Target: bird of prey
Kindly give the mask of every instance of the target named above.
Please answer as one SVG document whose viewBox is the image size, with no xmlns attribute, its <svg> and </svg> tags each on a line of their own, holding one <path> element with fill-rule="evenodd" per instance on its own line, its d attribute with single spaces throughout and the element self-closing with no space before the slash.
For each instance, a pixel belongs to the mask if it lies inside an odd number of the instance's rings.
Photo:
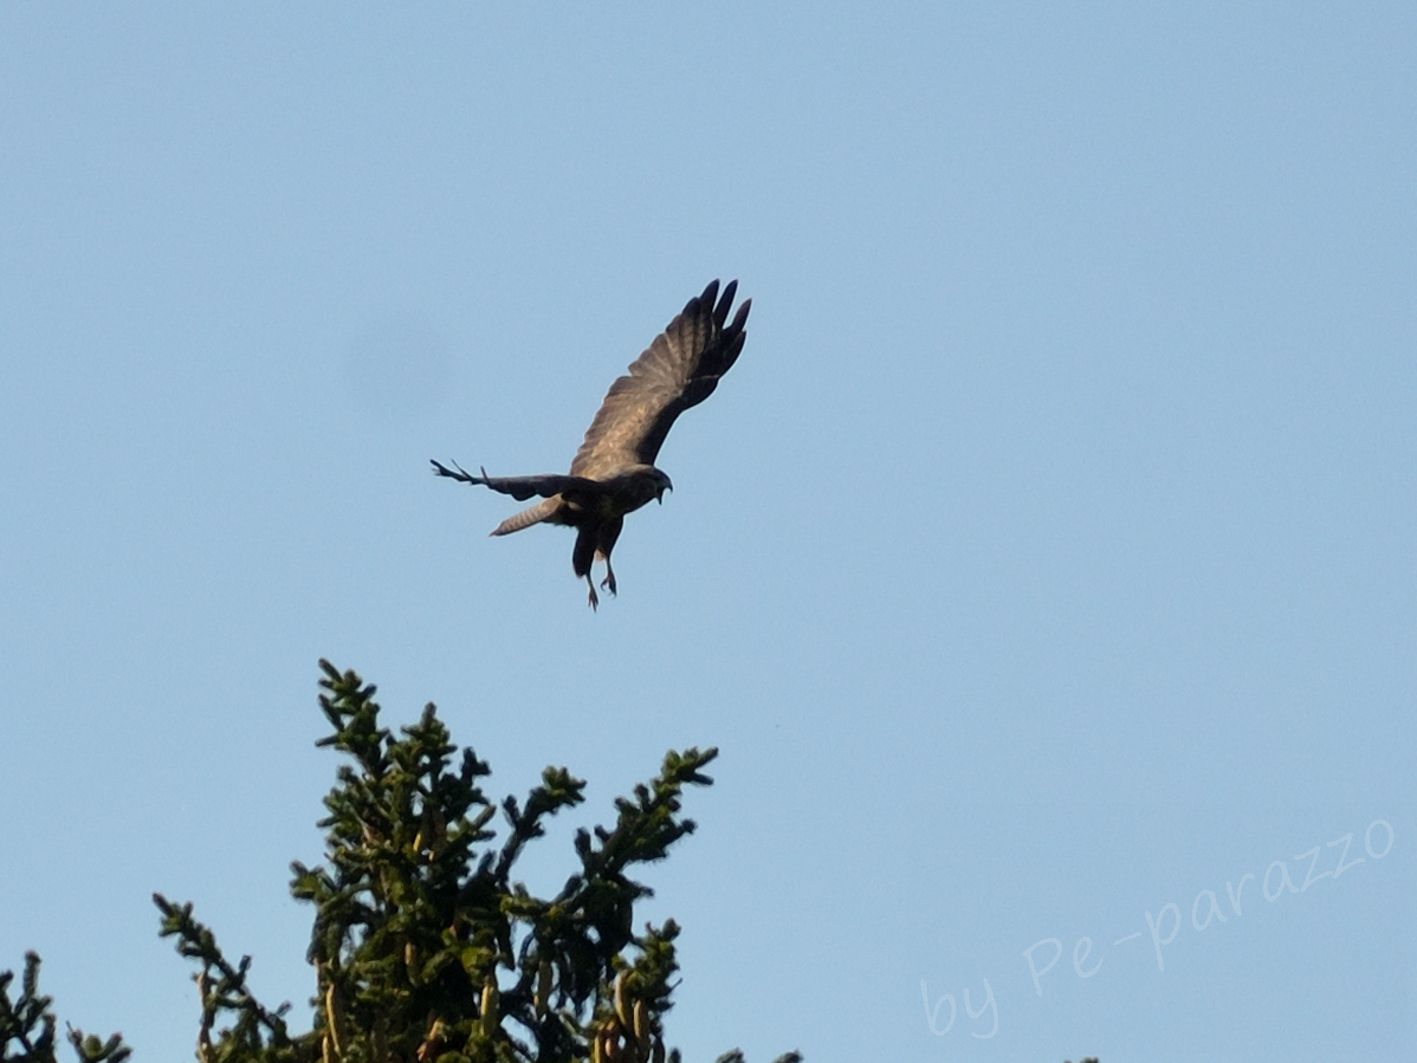
<svg viewBox="0 0 1417 1063">
<path fill-rule="evenodd" d="M 450 468 L 433 459 L 434 473 L 465 483 L 483 485 L 521 501 L 540 495 L 542 500 L 502 521 L 490 534 L 501 537 L 541 522 L 571 526 L 578 531 L 572 557 L 574 575 L 587 581 L 592 610 L 600 603 L 591 573 L 593 560 L 604 560 L 606 574 L 600 586 L 615 595 L 617 585 L 610 558 L 626 515 L 653 500 L 662 503 L 664 491 L 673 489 L 669 476 L 653 464 L 670 429 L 681 412 L 704 401 L 735 362 L 744 345 L 751 300 L 745 300 L 727 323 L 738 283 L 732 280 L 719 295 L 719 280 L 712 281 L 699 296 L 690 299 L 683 310 L 610 387 L 567 473 L 509 477 L 473 476 L 454 462 Z"/>
</svg>

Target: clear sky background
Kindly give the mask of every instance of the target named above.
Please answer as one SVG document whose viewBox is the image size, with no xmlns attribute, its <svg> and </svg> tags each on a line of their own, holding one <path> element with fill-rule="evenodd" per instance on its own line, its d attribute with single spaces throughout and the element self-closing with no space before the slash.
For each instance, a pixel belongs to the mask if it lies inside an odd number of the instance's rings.
<svg viewBox="0 0 1417 1063">
<path fill-rule="evenodd" d="M 684 979 L 669 1032 L 693 1061 L 740 1044 L 756 1062 L 797 1046 L 815 1060 L 1406 1060 L 1417 1030 L 1417 844 L 1413 776 L 1417 667 L 1417 8 L 1410 3 L 373 5 L 7 3 L 0 10 L 0 650 L 3 667 L 0 968 L 37 949 L 63 1018 L 99 1033 L 120 1028 L 147 1060 L 190 1058 L 198 1017 L 189 968 L 158 935 L 151 890 L 193 901 L 268 1000 L 306 1001 L 308 913 L 287 898 L 288 861 L 320 859 L 319 804 L 338 761 L 314 748 L 319 655 L 379 683 L 389 723 L 411 721 L 427 699 L 494 766 L 493 791 L 523 793 L 552 762 L 590 779 L 590 802 L 527 868 L 537 889 L 560 884 L 572 826 L 612 817 L 612 798 L 655 772 L 665 748 L 718 744 L 717 784 L 687 802 L 701 829 L 646 878 L 659 894 L 644 916 L 681 920 Z M 487 539 L 514 502 L 430 476 L 430 456 L 504 473 L 563 471 L 610 380 L 714 276 L 737 277 L 754 303 L 746 352 L 710 402 L 683 417 L 659 457 L 677 491 L 629 520 L 616 555 L 621 596 L 590 613 L 561 528 Z"/>
</svg>

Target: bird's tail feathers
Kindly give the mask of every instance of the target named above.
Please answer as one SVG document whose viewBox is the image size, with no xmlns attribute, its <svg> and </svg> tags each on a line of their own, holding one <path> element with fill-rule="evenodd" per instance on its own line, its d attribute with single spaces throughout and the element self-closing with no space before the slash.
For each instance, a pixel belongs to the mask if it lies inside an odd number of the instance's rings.
<svg viewBox="0 0 1417 1063">
<path fill-rule="evenodd" d="M 514 514 L 503 521 L 491 532 L 492 537 L 510 534 L 546 520 L 552 516 L 560 505 L 560 497 L 550 497 L 542 500 Z"/>
</svg>

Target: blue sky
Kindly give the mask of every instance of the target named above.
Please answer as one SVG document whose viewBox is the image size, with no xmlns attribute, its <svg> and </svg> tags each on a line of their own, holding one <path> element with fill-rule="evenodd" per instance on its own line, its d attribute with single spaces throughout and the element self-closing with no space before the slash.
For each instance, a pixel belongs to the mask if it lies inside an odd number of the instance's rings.
<svg viewBox="0 0 1417 1063">
<path fill-rule="evenodd" d="M 523 793 L 552 762 L 590 779 L 590 801 L 527 871 L 559 884 L 572 827 L 599 817 L 671 747 L 718 744 L 717 785 L 688 802 L 701 830 L 651 875 L 654 917 L 681 921 L 684 979 L 669 1032 L 692 1060 L 740 1045 L 759 1061 L 796 1046 L 814 1060 L 1406 1060 L 1417 1028 L 1413 755 L 1417 616 L 1417 10 L 1407 4 L 333 6 L 52 3 L 0 6 L 0 601 L 5 679 L 0 968 L 37 949 L 64 1018 L 97 1032 L 120 1028 L 148 1060 L 186 1057 L 198 1018 L 188 968 L 157 935 L 151 890 L 193 901 L 269 1000 L 306 1000 L 308 914 L 287 898 L 288 861 L 320 858 L 319 800 L 333 778 L 315 699 L 319 655 L 378 682 L 391 723 L 436 700 L 457 737 L 493 763 L 495 789 Z M 754 304 L 745 354 L 712 399 L 680 420 L 659 458 L 677 491 L 629 521 L 616 553 L 621 595 L 592 615 L 570 570 L 571 535 L 555 528 L 488 540 L 511 501 L 432 478 L 430 456 L 506 473 L 564 470 L 610 379 L 714 276 L 737 277 Z"/>
</svg>

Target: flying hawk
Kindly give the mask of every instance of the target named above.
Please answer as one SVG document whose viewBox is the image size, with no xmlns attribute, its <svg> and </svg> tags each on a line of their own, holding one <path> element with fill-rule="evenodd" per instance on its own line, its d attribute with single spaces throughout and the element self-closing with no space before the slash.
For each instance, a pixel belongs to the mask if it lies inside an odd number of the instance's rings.
<svg viewBox="0 0 1417 1063">
<path fill-rule="evenodd" d="M 599 600 L 591 574 L 592 560 L 603 559 L 607 570 L 600 587 L 616 594 L 616 579 L 609 561 L 626 515 L 673 488 L 669 477 L 653 463 L 679 413 L 704 401 L 735 362 L 744 345 L 751 300 L 744 301 L 727 324 L 738 282 L 732 280 L 719 296 L 719 280 L 714 280 L 685 308 L 611 386 L 565 476 L 553 474 L 513 477 L 473 476 L 454 463 L 451 469 L 433 459 L 435 474 L 470 484 L 480 484 L 521 501 L 540 495 L 542 500 L 502 521 L 491 534 L 499 537 L 542 522 L 572 526 L 578 531 L 572 559 L 575 576 L 587 579 L 590 606 L 596 609 Z"/>
</svg>

